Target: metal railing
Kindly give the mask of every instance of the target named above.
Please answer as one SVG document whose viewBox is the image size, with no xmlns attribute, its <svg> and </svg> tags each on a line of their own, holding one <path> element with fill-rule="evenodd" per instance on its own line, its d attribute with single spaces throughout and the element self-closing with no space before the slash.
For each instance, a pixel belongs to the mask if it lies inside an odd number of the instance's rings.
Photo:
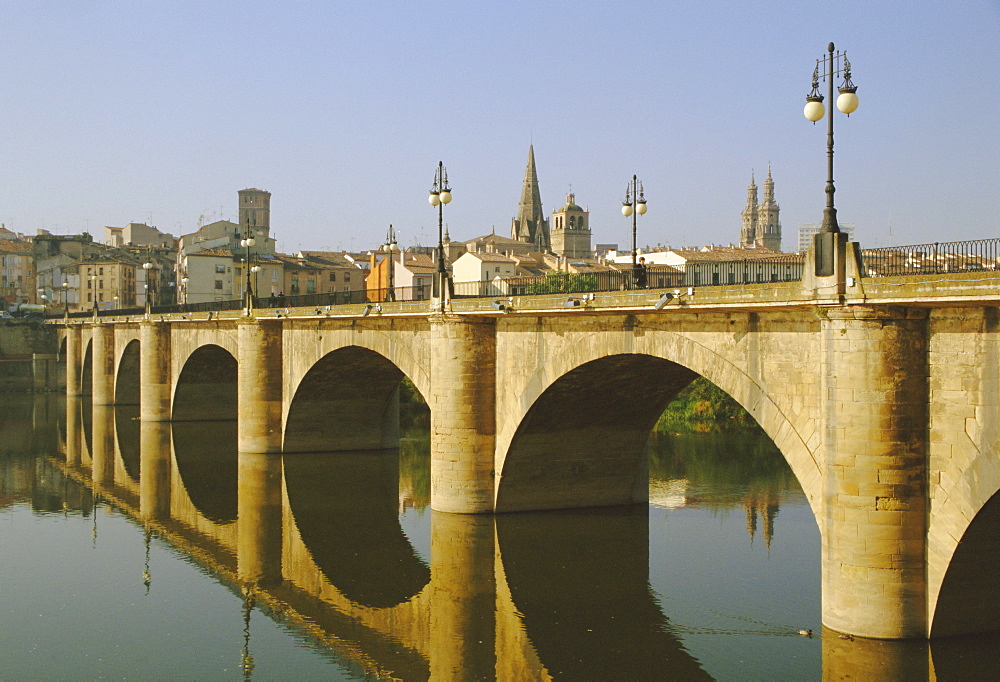
<svg viewBox="0 0 1000 682">
<path fill-rule="evenodd" d="M 872 278 L 927 274 L 936 274 L 983 271 L 992 271 L 1000 269 L 1000 238 L 952 242 L 939 242 L 908 246 L 884 247 L 861 250 L 862 276 Z"/>
<path fill-rule="evenodd" d="M 676 288 L 788 282 L 801 281 L 805 260 L 802 254 L 784 254 L 773 258 L 688 262 L 681 269 L 663 265 L 647 265 L 644 276 L 626 269 L 584 273 L 552 273 L 544 275 L 502 278 L 491 281 L 454 283 L 454 298 L 483 298 L 573 293 L 626 291 L 636 289 Z M 861 251 L 862 277 L 886 277 L 1000 270 L 1000 238 L 865 249 Z M 331 293 L 261 297 L 254 300 L 255 309 L 306 307 L 322 308 L 341 305 L 430 300 L 432 287 L 428 285 L 358 290 Z M 246 306 L 242 298 L 218 301 L 152 306 L 152 314 L 239 310 Z M 100 309 L 95 314 L 100 317 L 142 316 L 146 311 L 141 306 L 122 309 Z M 94 317 L 93 309 L 69 313 L 70 318 Z M 50 311 L 45 317 L 51 319 L 65 316 L 65 311 Z"/>
</svg>

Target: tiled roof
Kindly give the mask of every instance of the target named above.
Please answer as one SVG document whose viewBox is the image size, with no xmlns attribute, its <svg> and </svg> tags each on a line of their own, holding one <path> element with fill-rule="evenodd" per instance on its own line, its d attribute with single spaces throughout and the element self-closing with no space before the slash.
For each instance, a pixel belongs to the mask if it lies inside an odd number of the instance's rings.
<svg viewBox="0 0 1000 682">
<path fill-rule="evenodd" d="M 0 239 L 0 252 L 12 254 L 17 253 L 30 254 L 32 251 L 32 244 L 28 242 Z"/>
</svg>

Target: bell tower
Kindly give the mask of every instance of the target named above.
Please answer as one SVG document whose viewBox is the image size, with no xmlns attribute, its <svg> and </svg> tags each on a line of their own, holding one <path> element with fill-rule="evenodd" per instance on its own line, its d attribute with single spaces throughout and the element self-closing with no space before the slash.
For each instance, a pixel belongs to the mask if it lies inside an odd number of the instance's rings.
<svg viewBox="0 0 1000 682">
<path fill-rule="evenodd" d="M 762 246 L 771 250 L 781 252 L 781 228 L 779 218 L 780 209 L 774 197 L 774 184 L 769 166 L 767 177 L 764 184 L 763 200 L 758 210 L 755 241 L 758 246 Z"/>
<path fill-rule="evenodd" d="M 756 231 L 758 220 L 758 202 L 757 187 L 755 183 L 754 175 L 752 173 L 750 185 L 748 187 L 748 193 L 746 206 L 742 212 L 742 226 L 740 236 L 740 248 L 751 248 L 755 245 L 756 237 Z"/>
<path fill-rule="evenodd" d="M 575 194 L 571 192 L 566 195 L 566 204 L 554 212 L 550 223 L 552 227 L 551 234 L 551 249 L 556 255 L 568 258 L 591 258 L 591 232 L 589 222 L 589 213 L 575 203 Z"/>
</svg>

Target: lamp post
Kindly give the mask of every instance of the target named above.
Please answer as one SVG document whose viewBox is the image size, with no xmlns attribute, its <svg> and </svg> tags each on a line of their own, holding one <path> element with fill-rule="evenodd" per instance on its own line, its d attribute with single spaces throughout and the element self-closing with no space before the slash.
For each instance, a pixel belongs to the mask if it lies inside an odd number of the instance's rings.
<svg viewBox="0 0 1000 682">
<path fill-rule="evenodd" d="M 64 279 L 62 283 L 62 287 L 64 303 L 64 313 L 67 318 L 69 313 L 68 296 L 68 281 Z"/>
<path fill-rule="evenodd" d="M 840 94 L 836 102 L 838 109 L 848 116 L 858 108 L 857 88 L 851 80 L 851 66 L 845 51 L 834 53 L 834 42 L 829 42 L 827 56 L 817 59 L 812 80 L 812 91 L 807 95 L 804 116 L 815 124 L 825 115 L 824 97 L 819 90 L 819 79 L 827 80 L 829 99 L 833 102 L 834 77 L 843 74 L 844 80 L 838 89 Z M 827 134 L 827 161 L 826 204 L 820 233 L 815 236 L 816 274 L 822 276 L 832 275 L 834 268 L 833 255 L 835 238 L 831 236 L 840 232 L 834 204 L 834 196 L 835 192 L 833 170 L 834 149 L 833 114 L 832 108 L 827 116 L 828 120 Z"/>
<path fill-rule="evenodd" d="M 97 275 L 93 273 L 90 277 L 91 287 L 93 299 L 93 307 L 95 318 L 98 310 L 98 306 L 97 302 L 98 300 L 97 287 Z"/>
<path fill-rule="evenodd" d="M 151 299 L 152 289 L 150 285 L 150 272 L 153 264 L 148 260 L 141 265 L 145 272 L 144 292 L 145 304 L 145 313 L 146 317 L 149 317 L 151 313 Z"/>
<path fill-rule="evenodd" d="M 386 253 L 388 273 L 387 276 L 387 289 L 383 301 L 395 301 L 394 284 L 394 255 L 399 251 L 393 227 L 390 223 L 385 242 L 381 247 L 381 250 Z"/>
<path fill-rule="evenodd" d="M 642 183 L 637 180 L 637 176 L 633 175 L 632 181 L 627 186 L 625 199 L 622 206 L 622 214 L 626 217 L 631 217 L 631 262 L 632 283 L 634 287 L 638 279 L 638 266 L 636 260 L 637 252 L 636 242 L 637 216 L 645 214 L 647 210 Z"/>
<path fill-rule="evenodd" d="M 434 183 L 430 191 L 429 200 L 430 206 L 438 208 L 438 252 L 437 265 L 433 288 L 432 295 L 438 299 L 441 313 L 445 311 L 445 299 L 448 286 L 448 276 L 445 264 L 443 249 L 443 206 L 451 202 L 452 196 L 448 181 L 447 172 L 440 160 L 435 174 Z"/>
<path fill-rule="evenodd" d="M 241 246 L 246 249 L 246 261 L 245 310 L 247 316 L 251 315 L 253 304 L 253 291 L 251 279 L 251 269 L 255 272 L 260 268 L 251 264 L 252 247 L 256 244 L 248 219 L 244 237 L 240 242 Z"/>
<path fill-rule="evenodd" d="M 37 295 L 37 299 L 43 306 L 45 302 L 45 288 L 39 288 L 36 290 L 38 297 Z"/>
<path fill-rule="evenodd" d="M 189 277 L 185 276 L 181 278 L 182 290 L 182 302 L 185 306 L 188 302 L 188 287 Z"/>
</svg>

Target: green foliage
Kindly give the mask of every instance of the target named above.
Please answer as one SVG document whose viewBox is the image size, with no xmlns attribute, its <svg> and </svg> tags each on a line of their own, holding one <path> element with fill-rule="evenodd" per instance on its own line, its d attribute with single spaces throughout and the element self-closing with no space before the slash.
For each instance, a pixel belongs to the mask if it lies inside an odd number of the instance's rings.
<svg viewBox="0 0 1000 682">
<path fill-rule="evenodd" d="M 711 382 L 706 379 L 699 377 L 677 395 L 660 417 L 653 431 L 662 432 L 707 432 L 748 428 L 759 429 L 754 420 L 741 405 Z"/>
<path fill-rule="evenodd" d="M 527 286 L 524 293 L 529 295 L 534 294 L 561 293 L 570 293 L 596 291 L 598 287 L 597 279 L 594 275 L 563 273 L 553 273 L 545 276 L 543 281 Z"/>
</svg>

